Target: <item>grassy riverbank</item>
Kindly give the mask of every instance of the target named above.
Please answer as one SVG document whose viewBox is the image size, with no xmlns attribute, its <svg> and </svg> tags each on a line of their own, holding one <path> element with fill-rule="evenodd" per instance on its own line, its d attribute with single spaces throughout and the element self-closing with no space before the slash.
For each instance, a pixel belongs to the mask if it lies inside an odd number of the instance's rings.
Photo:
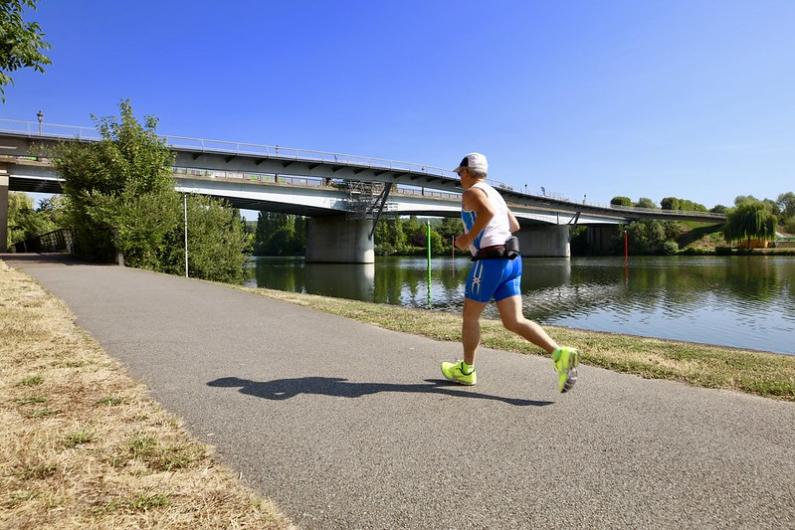
<svg viewBox="0 0 795 530">
<path fill-rule="evenodd" d="M 8 267 L 0 260 L 0 489 L 0 528 L 287 528 L 291 525 L 274 507 L 247 488 L 227 469 L 215 462 L 211 448 L 192 439 L 176 418 L 162 409 L 149 397 L 145 386 L 137 383 L 86 334 L 74 325 L 71 313 L 58 299 L 48 294 L 29 277 Z"/>
<path fill-rule="evenodd" d="M 791 356 L 623 335 L 569 329 L 549 326 L 548 331 L 560 343 L 577 347 L 583 352 L 585 363 L 646 378 L 678 380 L 702 387 L 730 389 L 795 402 L 795 356 Z M 255 288 L 241 288 L 247 291 L 325 311 L 396 331 L 425 336 L 437 340 L 460 341 L 461 320 L 460 315 L 334 298 Z M 543 351 L 502 328 L 500 321 L 484 319 L 482 323 L 482 344 L 491 348 L 530 354 L 545 355 Z"/>
</svg>

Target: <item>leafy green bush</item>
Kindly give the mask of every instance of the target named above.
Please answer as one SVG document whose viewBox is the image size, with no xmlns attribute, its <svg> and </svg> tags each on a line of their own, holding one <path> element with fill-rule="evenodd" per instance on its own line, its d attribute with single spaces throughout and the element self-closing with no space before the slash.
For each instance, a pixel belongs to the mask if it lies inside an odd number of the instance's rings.
<svg viewBox="0 0 795 530">
<path fill-rule="evenodd" d="M 699 255 L 706 255 L 711 253 L 706 250 L 693 247 L 687 247 L 679 253 L 682 255 L 690 256 Z"/>
<path fill-rule="evenodd" d="M 661 209 L 670 210 L 699 211 L 707 211 L 707 207 L 689 200 L 672 197 L 666 197 L 661 200 Z"/>
<path fill-rule="evenodd" d="M 182 197 L 174 189 L 173 169 L 174 155 L 155 131 L 157 120 L 148 116 L 143 127 L 135 118 L 129 101 L 120 103 L 121 119 L 105 118 L 96 120 L 102 141 L 88 143 L 64 142 L 56 146 L 52 154 L 56 168 L 64 178 L 64 191 L 67 196 L 66 217 L 75 237 L 75 251 L 78 256 L 94 261 L 113 261 L 117 252 L 122 252 L 126 265 L 173 273 L 184 272 L 184 230 Z M 244 252 L 250 249 L 251 242 L 237 211 L 226 207 L 223 201 L 207 197 L 195 196 L 188 199 L 189 270 L 193 276 L 220 281 L 240 281 L 243 276 Z"/>
<path fill-rule="evenodd" d="M 662 250 L 665 255 L 674 255 L 678 253 L 679 249 L 678 244 L 674 241 L 665 241 L 662 247 Z"/>
<path fill-rule="evenodd" d="M 729 255 L 733 254 L 733 250 L 731 247 L 723 246 L 717 246 L 715 249 L 715 253 L 718 255 L 723 255 L 721 256 Z"/>
<path fill-rule="evenodd" d="M 636 204 L 635 205 L 635 206 L 643 208 L 651 209 L 655 209 L 658 207 L 657 206 L 652 199 L 646 198 L 640 198 Z"/>
<path fill-rule="evenodd" d="M 245 232 L 245 224 L 238 212 L 219 199 L 198 195 L 188 197 L 188 267 L 190 276 L 221 281 L 238 283 L 243 280 L 246 253 L 251 251 L 253 236 Z M 168 250 L 163 260 L 165 271 L 176 274 L 184 274 L 184 229 L 180 226 L 175 230 L 170 231 L 166 238 Z"/>
</svg>

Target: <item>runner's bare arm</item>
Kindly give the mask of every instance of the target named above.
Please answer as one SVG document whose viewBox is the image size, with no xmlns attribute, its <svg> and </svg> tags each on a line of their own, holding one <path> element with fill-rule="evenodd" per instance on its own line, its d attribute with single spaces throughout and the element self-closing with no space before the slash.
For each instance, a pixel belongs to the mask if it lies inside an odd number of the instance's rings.
<svg viewBox="0 0 795 530">
<path fill-rule="evenodd" d="M 456 237 L 455 243 L 458 248 L 466 251 L 477 236 L 488 224 L 494 216 L 494 212 L 491 206 L 487 196 L 483 191 L 475 188 L 471 188 L 463 193 L 462 203 L 465 210 L 476 212 L 476 220 L 471 230 L 466 234 Z"/>
<path fill-rule="evenodd" d="M 508 212 L 509 228 L 511 233 L 514 233 L 520 230 L 520 226 L 517 219 L 516 218 L 509 208 Z"/>
</svg>

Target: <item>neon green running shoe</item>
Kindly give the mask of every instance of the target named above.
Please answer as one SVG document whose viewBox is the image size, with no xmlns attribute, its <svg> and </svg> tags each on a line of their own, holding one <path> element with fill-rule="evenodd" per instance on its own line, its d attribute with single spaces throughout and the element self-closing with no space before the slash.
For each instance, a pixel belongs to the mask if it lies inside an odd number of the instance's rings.
<svg viewBox="0 0 795 530">
<path fill-rule="evenodd" d="M 463 373 L 462 368 L 463 361 L 456 361 L 455 363 L 449 362 L 441 362 L 441 370 L 446 379 L 459 384 L 471 386 L 476 384 L 477 379 L 475 369 L 469 374 Z"/>
<path fill-rule="evenodd" d="M 558 386 L 561 393 L 568 392 L 573 387 L 577 380 L 577 367 L 580 355 L 576 349 L 565 347 L 561 347 L 554 351 L 552 355 L 554 366 L 558 376 Z"/>
</svg>

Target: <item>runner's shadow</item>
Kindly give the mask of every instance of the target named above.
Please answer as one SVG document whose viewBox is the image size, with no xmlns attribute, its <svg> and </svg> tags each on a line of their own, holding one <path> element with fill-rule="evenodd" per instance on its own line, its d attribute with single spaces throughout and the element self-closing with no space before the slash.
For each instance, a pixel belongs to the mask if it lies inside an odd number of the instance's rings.
<svg viewBox="0 0 795 530">
<path fill-rule="evenodd" d="M 311 394 L 353 398 L 384 392 L 425 393 L 480 399 L 494 400 L 517 406 L 545 406 L 555 403 L 548 401 L 539 401 L 509 398 L 453 389 L 447 387 L 461 387 L 445 380 L 427 379 L 425 384 L 354 383 L 342 378 L 312 377 L 281 379 L 263 382 L 252 381 L 235 377 L 226 377 L 207 382 L 208 386 L 229 388 L 240 387 L 239 393 L 272 400 L 285 400 L 300 394 Z"/>
</svg>

